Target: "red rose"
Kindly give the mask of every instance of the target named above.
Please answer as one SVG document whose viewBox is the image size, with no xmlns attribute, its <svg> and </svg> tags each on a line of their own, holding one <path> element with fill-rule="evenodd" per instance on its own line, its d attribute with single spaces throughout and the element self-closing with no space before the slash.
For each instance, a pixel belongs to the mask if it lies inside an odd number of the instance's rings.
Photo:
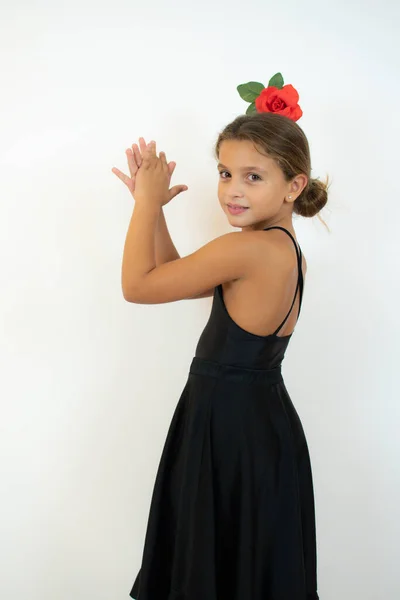
<svg viewBox="0 0 400 600">
<path fill-rule="evenodd" d="M 279 89 L 277 87 L 271 86 L 263 89 L 260 94 L 255 100 L 255 106 L 258 112 L 272 112 L 281 114 L 295 121 L 297 121 L 303 114 L 302 110 L 298 104 L 299 99 L 299 95 L 295 88 L 290 84 L 288 84 Z"/>
</svg>

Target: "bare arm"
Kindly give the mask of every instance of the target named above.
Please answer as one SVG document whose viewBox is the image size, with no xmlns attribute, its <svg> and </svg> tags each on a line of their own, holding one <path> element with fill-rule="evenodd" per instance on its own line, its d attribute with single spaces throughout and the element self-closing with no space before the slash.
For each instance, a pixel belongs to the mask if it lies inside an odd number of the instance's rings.
<svg viewBox="0 0 400 600">
<path fill-rule="evenodd" d="M 155 241 L 156 266 L 181 258 L 171 238 L 167 225 L 163 209 L 161 206 L 156 232 Z M 214 288 L 212 288 L 203 293 L 186 299 L 195 299 L 213 296 L 214 292 Z"/>
<path fill-rule="evenodd" d="M 126 301 L 138 304 L 161 304 L 195 297 L 205 293 L 223 283 L 251 276 L 262 248 L 265 253 L 266 240 L 252 231 L 227 233 L 216 238 L 189 255 L 169 261 L 157 266 L 155 255 L 155 237 L 161 208 L 143 200 L 135 204 L 125 241 L 122 265 L 122 291 Z"/>
<path fill-rule="evenodd" d="M 122 283 L 124 288 L 124 281 L 129 278 L 129 270 L 138 268 L 135 263 L 131 264 L 130 247 L 137 245 L 137 239 L 141 239 L 146 246 L 146 239 L 141 238 L 143 232 L 141 227 L 135 228 L 135 221 L 144 219 L 143 224 L 144 229 L 149 228 L 152 233 L 152 241 L 150 247 L 135 251 L 140 255 L 147 252 L 147 268 L 151 270 L 170 263 L 182 260 L 173 243 L 168 230 L 162 206 L 160 206 L 158 211 L 152 215 L 150 210 L 147 214 L 140 211 L 142 216 L 136 215 L 132 217 L 125 243 L 122 270 Z M 126 175 L 116 168 L 111 169 L 127 186 L 132 195 L 134 194 L 136 175 L 142 163 L 142 154 L 147 148 L 144 138 L 139 138 L 140 150 L 137 144 L 133 144 L 131 148 L 126 149 L 130 173 L 130 177 Z M 211 287 L 196 295 L 185 295 L 180 299 L 191 299 L 207 297 L 214 295 L 215 287 Z M 170 189 L 170 200 L 179 193 L 188 187 L 178 185 Z M 176 165 L 173 161 L 168 164 L 170 177 Z M 132 238 L 131 231 L 132 225 L 135 230 L 136 243 Z"/>
</svg>

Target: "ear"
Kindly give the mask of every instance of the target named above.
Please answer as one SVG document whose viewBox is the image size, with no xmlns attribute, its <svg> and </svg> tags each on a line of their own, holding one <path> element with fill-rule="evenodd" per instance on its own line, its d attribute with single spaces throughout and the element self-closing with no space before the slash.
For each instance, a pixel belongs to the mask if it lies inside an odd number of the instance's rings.
<svg viewBox="0 0 400 600">
<path fill-rule="evenodd" d="M 308 183 L 308 179 L 306 175 L 302 174 L 298 174 L 292 181 L 290 188 L 290 193 L 295 194 L 299 196 Z"/>
</svg>

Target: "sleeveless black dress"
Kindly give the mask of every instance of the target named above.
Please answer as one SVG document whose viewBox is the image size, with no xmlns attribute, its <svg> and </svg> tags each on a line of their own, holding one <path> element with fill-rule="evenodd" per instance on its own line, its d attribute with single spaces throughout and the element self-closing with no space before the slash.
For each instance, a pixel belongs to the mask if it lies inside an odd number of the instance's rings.
<svg viewBox="0 0 400 600">
<path fill-rule="evenodd" d="M 225 307 L 221 284 L 215 288 L 210 317 L 199 339 L 186 382 L 171 421 L 157 473 L 151 502 L 141 566 L 129 595 L 136 600 L 318 600 L 315 514 L 312 474 L 307 442 L 300 419 L 285 387 L 280 367 L 292 334 L 278 338 L 277 334 L 288 318 L 300 288 L 299 314 L 303 292 L 302 255 L 292 234 L 284 228 L 276 226 L 265 229 L 281 229 L 290 236 L 295 246 L 298 264 L 298 280 L 295 296 L 287 317 L 272 335 L 260 336 L 247 332 L 232 320 Z"/>
</svg>

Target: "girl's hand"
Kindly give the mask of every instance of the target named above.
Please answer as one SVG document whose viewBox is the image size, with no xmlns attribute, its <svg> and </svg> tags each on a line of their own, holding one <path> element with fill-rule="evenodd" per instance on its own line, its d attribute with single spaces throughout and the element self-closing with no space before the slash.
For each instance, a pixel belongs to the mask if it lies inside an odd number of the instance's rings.
<svg viewBox="0 0 400 600">
<path fill-rule="evenodd" d="M 169 201 L 168 195 L 169 177 L 168 166 L 166 160 L 165 152 L 160 152 L 159 158 L 156 153 L 156 142 L 150 142 L 147 146 L 142 157 L 142 163 L 136 174 L 134 197 L 136 202 L 144 202 L 146 205 L 151 204 L 161 207 Z"/>
<path fill-rule="evenodd" d="M 126 175 L 116 168 L 111 169 L 127 186 L 133 197 L 135 191 L 137 175 L 138 171 L 142 165 L 143 160 L 142 156 L 148 147 L 143 137 L 139 137 L 140 150 L 137 144 L 133 144 L 132 148 L 128 148 L 126 152 L 130 174 L 130 177 Z M 188 189 L 187 185 L 176 185 L 168 190 L 167 201 L 168 202 L 180 193 Z M 175 162 L 172 161 L 167 164 L 168 170 L 168 185 L 170 184 L 170 180 L 176 166 Z"/>
</svg>

